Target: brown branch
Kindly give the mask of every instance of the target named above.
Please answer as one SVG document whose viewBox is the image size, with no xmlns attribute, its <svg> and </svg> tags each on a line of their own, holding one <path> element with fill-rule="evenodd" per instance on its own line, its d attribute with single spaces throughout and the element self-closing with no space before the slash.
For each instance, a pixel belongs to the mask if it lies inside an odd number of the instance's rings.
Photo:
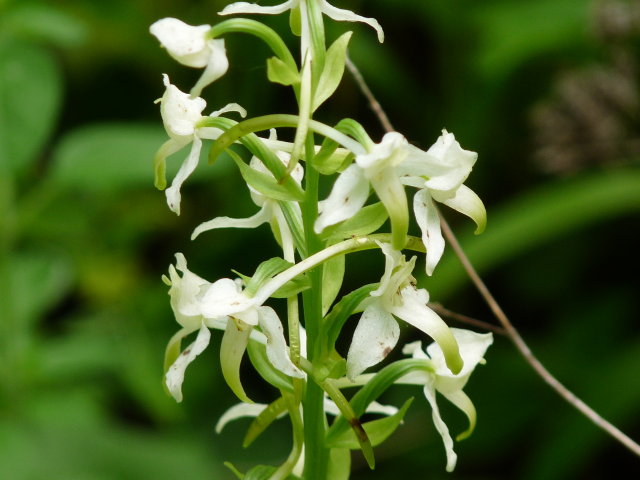
<svg viewBox="0 0 640 480">
<path fill-rule="evenodd" d="M 461 323 L 473 326 L 482 330 L 489 331 L 501 335 L 506 336 L 507 334 L 505 330 L 499 326 L 465 315 L 450 310 L 438 303 L 430 303 L 427 304 L 432 310 L 442 316 Z"/>
<path fill-rule="evenodd" d="M 525 360 L 544 381 L 564 399 L 595 424 L 635 454 L 640 457 L 640 445 L 602 417 L 555 378 L 534 355 L 493 296 L 469 260 L 453 232 L 441 214 L 441 225 L 445 237 L 457 256 L 470 279 L 502 326 L 506 335 L 512 342 Z M 347 59 L 347 65 L 360 89 L 368 100 L 372 109 L 385 130 L 389 132 L 394 130 L 387 116 L 379 103 L 374 96 L 354 63 Z M 469 317 L 463 317 L 466 323 L 474 323 L 468 321 Z"/>
</svg>

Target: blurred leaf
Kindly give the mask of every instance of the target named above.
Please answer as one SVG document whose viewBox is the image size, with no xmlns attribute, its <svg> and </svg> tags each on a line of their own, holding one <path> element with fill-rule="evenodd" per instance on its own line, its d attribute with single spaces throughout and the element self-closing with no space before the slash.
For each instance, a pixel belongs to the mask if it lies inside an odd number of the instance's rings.
<svg viewBox="0 0 640 480">
<path fill-rule="evenodd" d="M 105 124 L 79 128 L 64 137 L 56 149 L 53 156 L 52 180 L 62 187 L 104 192 L 113 191 L 128 187 L 153 184 L 153 174 L 152 161 L 154 153 L 166 139 L 166 134 L 160 125 L 132 124 Z"/>
<path fill-rule="evenodd" d="M 68 261 L 63 257 L 52 255 L 47 255 L 41 252 L 15 254 L 12 260 L 12 295 L 16 318 L 22 323 L 30 324 L 37 320 L 49 309 L 54 306 L 71 287 L 72 277 L 72 268 Z"/>
<path fill-rule="evenodd" d="M 535 1 L 503 2 L 489 2 L 478 5 L 475 13 L 480 32 L 481 38 L 475 59 L 482 76 L 492 78 L 501 77 L 515 68 L 528 59 L 579 44 L 583 39 L 584 28 L 588 11 L 587 4 L 584 0 L 537 0 Z"/>
<path fill-rule="evenodd" d="M 79 47 L 88 37 L 88 26 L 78 18 L 73 16 L 68 12 L 45 3 L 27 2 L 23 1 L 12 6 L 5 15 L 3 21 L 3 27 L 15 35 L 38 39 L 63 47 Z"/>
<path fill-rule="evenodd" d="M 55 124 L 61 102 L 62 90 L 62 75 L 51 54 L 39 47 L 18 42 L 0 42 L 0 170 L 16 172 L 24 171 L 32 162 L 36 161 Z"/>
</svg>

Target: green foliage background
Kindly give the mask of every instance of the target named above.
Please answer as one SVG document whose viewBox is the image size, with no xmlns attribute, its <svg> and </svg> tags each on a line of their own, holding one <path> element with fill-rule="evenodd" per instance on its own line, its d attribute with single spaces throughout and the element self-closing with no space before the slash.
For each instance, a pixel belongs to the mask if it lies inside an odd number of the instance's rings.
<svg viewBox="0 0 640 480">
<path fill-rule="evenodd" d="M 151 156 L 165 138 L 155 100 L 162 95 L 161 72 L 185 90 L 200 73 L 175 64 L 148 33 L 148 26 L 159 17 L 174 16 L 193 24 L 215 23 L 223 0 L 39 0 L 0 0 L 0 478 L 13 479 L 231 479 L 221 462 L 230 460 L 240 467 L 282 461 L 289 448 L 289 430 L 284 420 L 246 451 L 240 448 L 247 420 L 230 425 L 220 437 L 212 431 L 218 416 L 235 402 L 218 373 L 215 343 L 189 370 L 183 404 L 177 405 L 161 391 L 162 350 L 176 327 L 161 278 L 176 251 L 184 251 L 193 270 L 210 279 L 230 275 L 230 269 L 251 273 L 260 260 L 277 252 L 264 231 L 211 233 L 189 242 L 190 231 L 200 222 L 217 215 L 246 216 L 256 211 L 239 176 L 223 157 L 213 168 L 203 164 L 185 188 L 183 214 L 177 218 L 166 207 L 163 195 L 153 189 Z M 351 53 L 397 129 L 419 146 L 429 147 L 443 127 L 454 132 L 463 146 L 481 154 L 469 185 L 486 201 L 490 224 L 482 237 L 472 237 L 470 223 L 448 214 L 475 264 L 542 361 L 574 392 L 629 434 L 640 439 L 640 361 L 638 255 L 640 192 L 638 98 L 596 109 L 588 81 L 578 81 L 567 101 L 566 79 L 619 68 L 621 51 L 632 68 L 627 74 L 638 93 L 638 23 L 625 35 L 597 35 L 598 7 L 611 2 L 578 0 L 335 0 L 335 4 L 378 18 L 388 38 L 381 46 L 366 25 L 330 25 L 329 39 L 354 28 Z M 460 458 L 456 472 L 444 473 L 444 453 L 425 402 L 414 401 L 404 426 L 377 451 L 378 470 L 370 475 L 359 455 L 354 455 L 354 478 L 559 479 L 603 479 L 625 468 L 640 473 L 637 459 L 582 418 L 543 384 L 504 338 L 499 337 L 467 388 L 479 411 L 476 434 L 456 447 Z M 234 100 L 254 115 L 294 110 L 288 90 L 266 83 L 266 48 L 246 36 L 228 37 L 230 72 L 205 92 L 210 111 Z M 435 300 L 454 310 L 490 321 L 490 314 L 448 250 L 433 280 L 424 281 Z M 318 114 L 329 124 L 347 115 L 362 121 L 378 140 L 383 133 L 353 81 L 346 77 L 338 93 Z M 570 168 L 560 168 L 541 153 L 540 132 L 547 127 L 546 144 L 557 141 L 574 156 Z M 380 274 L 365 256 L 352 259 L 350 283 L 361 284 Z M 618 120 L 604 156 L 589 129 L 595 116 L 595 126 Z M 384 399 L 395 403 L 421 392 L 400 388 Z M 266 386 L 247 380 L 254 397 L 270 399 Z M 463 427 L 463 417 L 445 406 L 454 431 Z M 268 24 L 285 30 L 287 18 L 267 18 Z M 172 158 L 170 174 L 177 169 L 182 153 Z M 613 91 L 617 84 L 604 84 L 603 93 Z"/>
</svg>

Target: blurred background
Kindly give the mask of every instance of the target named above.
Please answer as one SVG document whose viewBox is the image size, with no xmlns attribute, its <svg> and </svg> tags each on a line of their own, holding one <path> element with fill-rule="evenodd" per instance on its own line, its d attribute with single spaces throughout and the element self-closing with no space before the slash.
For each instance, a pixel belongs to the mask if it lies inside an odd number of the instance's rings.
<svg viewBox="0 0 640 480">
<path fill-rule="evenodd" d="M 204 162 L 183 190 L 183 215 L 176 217 L 153 186 L 152 155 L 166 138 L 155 100 L 163 94 L 161 72 L 186 91 L 201 73 L 174 63 L 147 30 L 155 20 L 172 15 L 192 24 L 216 23 L 224 0 L 0 0 L 0 478 L 9 480 L 208 479 L 234 478 L 221 464 L 227 459 L 243 470 L 256 463 L 281 463 L 290 448 L 289 423 L 280 421 L 244 452 L 240 444 L 249 420 L 234 422 L 218 437 L 213 428 L 221 413 L 236 402 L 219 375 L 216 341 L 188 370 L 184 403 L 177 405 L 161 389 L 163 349 L 177 328 L 161 278 L 177 251 L 185 252 L 191 269 L 209 280 L 231 275 L 230 268 L 250 274 L 259 261 L 278 252 L 267 230 L 208 233 L 190 242 L 192 228 L 215 215 L 248 216 L 256 210 L 239 176 L 223 157 L 212 168 Z M 334 4 L 378 19 L 386 31 L 386 43 L 378 45 L 373 31 L 361 24 L 333 24 L 328 27 L 329 41 L 348 29 L 356 31 L 349 51 L 397 129 L 423 149 L 431 145 L 444 127 L 453 132 L 464 148 L 479 152 L 479 160 L 468 183 L 486 202 L 489 222 L 485 235 L 473 237 L 470 222 L 454 212 L 445 212 L 487 283 L 542 362 L 581 398 L 635 439 L 640 439 L 639 219 L 640 201 L 640 2 L 636 0 L 335 0 Z M 353 478 L 558 479 L 601 479 L 627 469 L 628 479 L 640 474 L 639 460 L 569 407 L 536 376 L 505 338 L 499 337 L 466 389 L 480 413 L 475 435 L 457 446 L 458 468 L 446 475 L 444 452 L 420 389 L 398 388 L 382 400 L 398 404 L 409 395 L 416 397 L 405 423 L 387 443 L 376 449 L 378 468 L 372 475 L 355 453 Z M 245 106 L 251 115 L 294 111 L 290 91 L 266 82 L 267 49 L 254 38 L 231 34 L 226 40 L 231 70 L 205 92 L 209 112 L 233 101 Z M 449 250 L 431 280 L 420 279 L 434 300 L 453 310 L 485 320 L 493 319 Z M 347 116 L 360 120 L 378 141 L 384 133 L 348 73 L 337 95 L 316 116 L 329 124 Z M 383 269 L 380 258 L 363 255 L 349 259 L 346 289 L 367 283 Z M 464 417 L 442 399 L 443 415 L 454 432 L 464 429 Z M 273 392 L 246 373 L 247 388 L 259 401 L 273 399 Z M 272 27 L 286 30 L 287 18 L 262 18 Z M 169 175 L 176 171 L 185 151 L 171 158 Z"/>
</svg>

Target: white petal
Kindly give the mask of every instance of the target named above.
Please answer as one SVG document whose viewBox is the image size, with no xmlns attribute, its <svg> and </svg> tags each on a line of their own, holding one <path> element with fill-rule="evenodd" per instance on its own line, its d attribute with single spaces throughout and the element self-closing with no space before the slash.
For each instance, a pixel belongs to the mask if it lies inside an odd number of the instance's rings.
<svg viewBox="0 0 640 480">
<path fill-rule="evenodd" d="M 166 131 L 171 138 L 181 137 L 189 137 L 189 140 L 195 134 L 196 128 L 196 124 L 202 117 L 202 112 L 206 106 L 206 101 L 200 97 L 192 98 L 187 94 L 179 90 L 176 86 L 171 84 L 167 75 L 163 75 L 164 82 L 166 89 L 161 101 L 161 114 Z"/>
<path fill-rule="evenodd" d="M 485 229 L 486 223 L 486 210 L 482 201 L 473 191 L 464 185 L 461 185 L 455 192 L 453 197 L 440 197 L 439 192 L 435 191 L 432 192 L 433 199 L 441 202 L 459 212 L 469 217 L 475 222 L 477 227 L 475 233 L 480 234 Z"/>
<path fill-rule="evenodd" d="M 225 74 L 228 70 L 229 64 L 226 54 L 224 39 L 212 39 L 207 42 L 209 51 L 209 57 L 204 71 L 200 78 L 190 92 L 191 97 L 198 97 L 204 88 Z"/>
<path fill-rule="evenodd" d="M 229 103 L 220 109 L 213 112 L 208 116 L 213 117 L 218 117 L 226 113 L 235 112 L 239 113 L 242 118 L 246 118 L 247 112 L 243 107 L 236 103 Z"/>
<path fill-rule="evenodd" d="M 401 249 L 405 246 L 409 220 L 409 215 L 406 196 L 402 183 L 391 167 L 380 171 L 374 177 L 369 177 L 372 186 L 388 213 L 391 224 L 392 232 L 392 244 L 394 248 Z"/>
<path fill-rule="evenodd" d="M 385 134 L 380 143 L 374 145 L 370 152 L 357 155 L 355 161 L 361 168 L 372 172 L 371 177 L 377 171 L 396 166 L 404 161 L 406 154 L 406 147 L 408 143 L 404 136 L 397 132 L 390 132 Z"/>
<path fill-rule="evenodd" d="M 279 5 L 271 6 L 261 6 L 253 3 L 243 2 L 237 2 L 226 6 L 218 15 L 247 14 L 279 14 L 295 7 L 300 0 L 289 0 Z"/>
<path fill-rule="evenodd" d="M 399 325 L 391 315 L 381 307 L 379 302 L 375 302 L 364 311 L 355 330 L 347 357 L 347 377 L 352 380 L 366 369 L 379 363 L 390 353 L 397 343 L 400 332 Z"/>
<path fill-rule="evenodd" d="M 464 150 L 455 139 L 454 135 L 443 129 L 443 133 L 426 153 L 434 159 L 432 165 L 434 169 L 429 176 L 427 183 L 428 188 L 437 190 L 446 191 L 454 190 L 460 186 L 468 176 L 477 159 L 477 153 L 475 152 Z"/>
<path fill-rule="evenodd" d="M 269 307 L 259 307 L 259 324 L 262 331 L 267 337 L 266 353 L 272 365 L 286 375 L 293 377 L 304 378 L 304 373 L 297 368 L 291 361 L 285 339 L 282 324 L 275 311 Z"/>
<path fill-rule="evenodd" d="M 177 402 L 181 402 L 183 397 L 181 389 L 184 378 L 185 371 L 189 364 L 208 346 L 210 339 L 210 332 L 206 326 L 202 325 L 194 342 L 184 350 L 167 371 L 165 378 L 166 386 L 171 394 Z"/>
<path fill-rule="evenodd" d="M 170 209 L 178 215 L 180 214 L 181 194 L 180 190 L 183 183 L 193 172 L 197 166 L 199 161 L 202 144 L 202 140 L 196 136 L 193 138 L 193 144 L 189 155 L 180 168 L 170 187 L 165 192 L 167 203 Z"/>
<path fill-rule="evenodd" d="M 384 42 L 384 33 L 380 25 L 377 20 L 357 15 L 351 11 L 337 8 L 331 5 L 325 0 L 320 0 L 320 7 L 321 11 L 334 20 L 338 21 L 361 22 L 366 24 L 375 29 L 380 43 Z"/>
<path fill-rule="evenodd" d="M 432 417 L 436 429 L 442 438 L 446 452 L 447 460 L 446 471 L 450 472 L 454 470 L 457 460 L 457 456 L 453 449 L 453 442 L 447 426 L 442 419 L 436 401 L 436 391 L 432 383 L 425 385 L 423 390 L 426 398 L 432 409 Z"/>
<path fill-rule="evenodd" d="M 444 251 L 445 246 L 445 242 L 441 232 L 440 220 L 438 212 L 426 188 L 418 191 L 414 197 L 413 207 L 416 220 L 422 232 L 422 240 L 426 250 L 426 271 L 428 275 L 432 274 Z"/>
<path fill-rule="evenodd" d="M 169 294 L 171 298 L 171 305 L 178 321 L 182 325 L 187 327 L 186 320 L 198 318 L 198 325 L 201 321 L 200 316 L 201 311 L 199 294 L 210 283 L 188 270 L 185 257 L 180 253 L 176 253 L 176 268 L 174 268 L 172 264 L 169 268 L 169 272 L 171 283 Z M 183 272 L 182 278 L 177 274 L 176 269 Z"/>
<path fill-rule="evenodd" d="M 354 164 L 350 166 L 341 173 L 337 179 L 328 198 L 320 203 L 321 212 L 315 223 L 314 228 L 315 232 L 319 233 L 327 227 L 348 219 L 355 215 L 364 205 L 369 195 L 369 184 L 365 177 L 361 168 Z"/>
<path fill-rule="evenodd" d="M 486 351 L 493 341 L 493 337 L 491 333 L 480 334 L 469 330 L 463 329 L 451 328 L 450 330 L 455 338 L 460 350 L 464 366 L 461 371 L 456 374 L 452 374 L 446 366 L 444 355 L 440 345 L 433 343 L 427 347 L 427 353 L 435 366 L 437 375 L 436 386 L 441 393 L 448 394 L 462 389 L 476 366 L 482 361 Z"/>
<path fill-rule="evenodd" d="M 257 417 L 269 406 L 266 404 L 252 403 L 239 403 L 227 409 L 219 419 L 214 430 L 219 434 L 223 430 L 227 423 L 245 417 Z"/>
<path fill-rule="evenodd" d="M 398 408 L 392 405 L 384 405 L 374 401 L 369 404 L 366 409 L 366 413 L 370 413 L 379 414 L 390 416 L 394 415 L 398 412 Z"/>
<path fill-rule="evenodd" d="M 446 361 L 444 368 L 448 368 L 457 373 L 462 369 L 463 363 L 455 337 L 444 321 L 426 305 L 427 293 L 424 289 L 418 290 L 414 287 L 410 285 L 403 288 L 400 293 L 402 300 L 401 305 L 395 305 L 389 310 L 392 314 L 417 328 L 435 340 L 443 353 L 443 357 Z"/>
<path fill-rule="evenodd" d="M 223 228 L 255 228 L 269 221 L 272 216 L 272 210 L 269 205 L 265 205 L 253 216 L 246 218 L 217 217 L 201 224 L 196 228 L 192 234 L 191 239 L 194 240 L 197 236 L 206 231 Z"/>
<path fill-rule="evenodd" d="M 206 42 L 206 35 L 212 27 L 209 25 L 191 26 L 175 18 L 164 18 L 151 25 L 150 31 L 160 42 L 174 59 L 187 66 L 198 68 L 205 67 L 209 54 Z"/>
<path fill-rule="evenodd" d="M 209 286 L 202 297 L 201 304 L 201 310 L 203 315 L 208 318 L 218 318 L 228 316 L 240 317 L 244 320 L 248 310 L 255 310 L 254 304 L 247 296 L 243 294 L 239 286 L 233 280 L 226 278 L 218 280 Z M 257 317 L 255 321 L 247 322 L 253 325 L 257 324 Z"/>
<path fill-rule="evenodd" d="M 240 400 L 247 403 L 253 403 L 244 391 L 240 378 L 240 367 L 249 339 L 252 327 L 240 321 L 231 320 L 227 324 L 221 343 L 220 350 L 220 361 L 222 374 L 227 384 Z"/>
</svg>

